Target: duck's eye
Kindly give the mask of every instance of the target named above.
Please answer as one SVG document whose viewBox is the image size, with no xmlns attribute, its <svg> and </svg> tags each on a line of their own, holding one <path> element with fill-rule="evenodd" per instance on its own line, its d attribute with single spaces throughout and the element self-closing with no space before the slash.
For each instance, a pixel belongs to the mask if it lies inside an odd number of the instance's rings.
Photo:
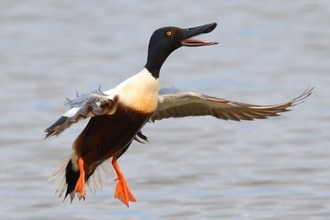
<svg viewBox="0 0 330 220">
<path fill-rule="evenodd" d="M 169 30 L 167 33 L 168 36 L 171 36 L 172 34 L 171 30 L 170 32 Z"/>
</svg>

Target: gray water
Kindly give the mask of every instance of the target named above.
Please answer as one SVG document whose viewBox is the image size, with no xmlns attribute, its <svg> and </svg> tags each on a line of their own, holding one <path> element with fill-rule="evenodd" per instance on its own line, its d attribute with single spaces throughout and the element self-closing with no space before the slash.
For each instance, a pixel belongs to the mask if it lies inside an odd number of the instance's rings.
<svg viewBox="0 0 330 220">
<path fill-rule="evenodd" d="M 210 1 L 118 1 L 2 0 L 0 4 L 0 145 L 0 215 L 2 219 L 300 219 L 330 219 L 330 101 L 330 2 L 326 0 L 274 1 Z M 120 166 L 137 201 L 128 208 L 113 197 L 116 182 L 109 179 L 103 190 L 94 195 L 87 191 L 86 201 L 63 202 L 55 196 L 48 179 L 59 159 L 71 153 L 71 143 L 87 123 L 82 122 L 71 127 L 58 137 L 45 140 L 43 131 L 67 110 L 63 103 L 65 97 L 74 98 L 76 91 L 83 93 L 101 87 L 105 90 L 112 88 L 125 79 L 138 72 L 145 65 L 147 45 L 151 33 L 157 28 L 170 25 L 190 27 L 216 21 L 219 25 L 212 33 L 200 36 L 200 39 L 219 41 L 219 45 L 197 48 L 182 48 L 174 52 L 166 62 L 161 73 L 161 86 L 168 87 L 174 86 L 182 90 L 193 90 L 231 100 L 256 104 L 275 104 L 288 101 L 299 95 L 309 86 L 316 86 L 315 91 L 305 102 L 279 117 L 251 122 L 228 122 L 208 117 L 165 120 L 148 125 L 142 130 L 150 138 L 150 144 L 143 145 L 135 142 L 119 161 Z"/>
</svg>

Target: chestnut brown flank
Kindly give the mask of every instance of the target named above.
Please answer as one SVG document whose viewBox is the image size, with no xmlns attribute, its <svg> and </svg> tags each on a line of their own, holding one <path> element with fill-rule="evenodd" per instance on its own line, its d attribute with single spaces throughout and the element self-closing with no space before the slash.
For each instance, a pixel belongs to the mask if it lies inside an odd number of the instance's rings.
<svg viewBox="0 0 330 220">
<path fill-rule="evenodd" d="M 135 111 L 123 105 L 119 104 L 116 113 L 112 115 L 104 115 L 91 118 L 86 127 L 77 138 L 73 146 L 76 153 L 79 157 L 82 157 L 85 162 L 84 167 L 86 174 L 93 172 L 96 168 L 99 165 L 107 159 L 113 156 L 120 157 L 120 155 L 115 155 L 120 153 L 120 151 L 129 146 L 132 140 L 137 133 L 149 119 L 151 115 Z"/>
</svg>

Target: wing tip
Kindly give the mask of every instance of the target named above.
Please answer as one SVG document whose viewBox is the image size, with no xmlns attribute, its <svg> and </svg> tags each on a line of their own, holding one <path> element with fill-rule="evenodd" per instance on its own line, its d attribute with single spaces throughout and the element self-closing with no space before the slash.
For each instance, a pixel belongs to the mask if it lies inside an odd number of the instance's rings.
<svg viewBox="0 0 330 220">
<path fill-rule="evenodd" d="M 65 116 L 61 116 L 55 123 L 46 129 L 45 128 L 46 135 L 44 139 L 46 139 L 53 136 L 60 134 L 64 129 L 70 126 L 70 122 L 69 118 Z"/>
<path fill-rule="evenodd" d="M 315 87 L 310 88 L 310 86 L 308 86 L 306 90 L 300 95 L 291 101 L 291 106 L 289 107 L 294 106 L 304 103 L 306 99 L 307 98 L 311 95 Z"/>
<path fill-rule="evenodd" d="M 49 129 L 51 128 L 47 128 L 47 130 L 46 128 L 44 132 L 47 133 L 44 139 L 44 140 L 51 137 L 56 135 L 57 137 L 58 133 L 54 130 Z"/>
<path fill-rule="evenodd" d="M 135 140 L 140 143 L 144 144 L 149 142 L 148 137 L 144 135 L 141 131 L 139 131 L 134 138 L 134 140 Z"/>
</svg>

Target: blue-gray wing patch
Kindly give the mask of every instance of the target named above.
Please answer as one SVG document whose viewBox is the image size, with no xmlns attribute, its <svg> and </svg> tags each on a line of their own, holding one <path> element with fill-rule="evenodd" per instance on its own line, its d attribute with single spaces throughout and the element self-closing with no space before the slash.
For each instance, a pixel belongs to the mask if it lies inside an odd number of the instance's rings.
<svg viewBox="0 0 330 220">
<path fill-rule="evenodd" d="M 60 133 L 72 124 L 77 122 L 80 120 L 90 117 L 107 114 L 113 114 L 116 110 L 117 103 L 116 102 L 117 99 L 115 94 L 110 90 L 105 93 L 98 89 L 87 94 L 79 95 L 77 94 L 76 98 L 71 100 L 66 97 L 65 105 L 71 108 L 51 126 L 45 130 L 47 132 L 46 137 L 47 138 L 54 135 L 58 135 Z"/>
</svg>

